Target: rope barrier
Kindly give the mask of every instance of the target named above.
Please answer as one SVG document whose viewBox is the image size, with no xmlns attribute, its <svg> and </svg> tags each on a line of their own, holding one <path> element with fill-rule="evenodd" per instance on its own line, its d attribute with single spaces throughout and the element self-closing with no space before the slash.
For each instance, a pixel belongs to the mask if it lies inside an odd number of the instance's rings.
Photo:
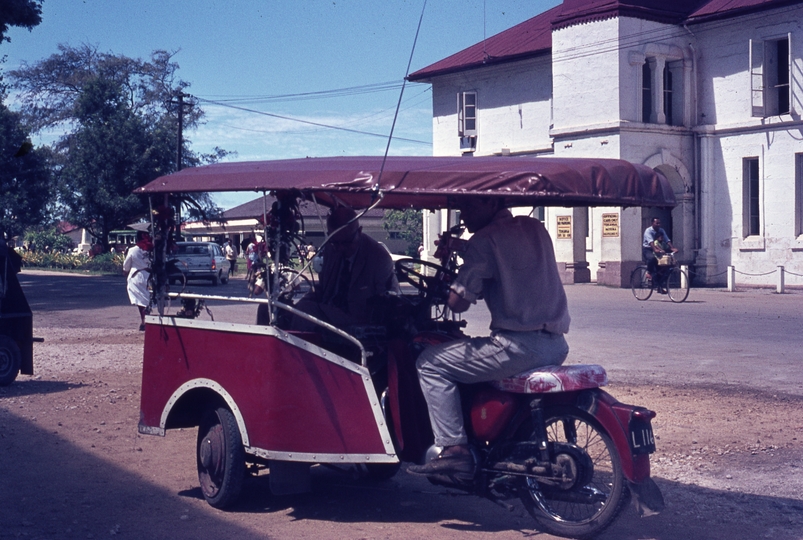
<svg viewBox="0 0 803 540">
<path fill-rule="evenodd" d="M 725 271 L 714 274 L 704 275 L 704 279 L 708 282 L 710 279 L 727 274 L 727 289 L 732 292 L 736 290 L 736 274 L 753 277 L 767 276 L 778 273 L 775 284 L 776 292 L 780 294 L 784 293 L 786 288 L 785 279 L 787 275 L 803 277 L 803 275 L 786 270 L 784 266 L 778 265 L 774 270 L 760 273 L 751 273 L 737 270 L 734 265 L 729 265 Z M 695 276 L 703 276 L 703 274 L 698 272 L 693 271 L 690 267 L 687 267 L 687 271 L 690 277 Z"/>
<path fill-rule="evenodd" d="M 734 268 L 734 272 L 738 274 L 749 276 L 757 277 L 761 276 L 770 275 L 777 272 L 779 270 L 775 270 L 763 273 L 748 273 L 739 271 Z"/>
<path fill-rule="evenodd" d="M 764 276 L 773 274 L 779 271 L 777 269 L 762 273 L 750 273 L 737 270 L 734 268 L 735 273 L 747 276 L 756 277 Z M 713 274 L 708 275 L 709 279 L 710 278 L 718 277 L 727 274 L 728 270 L 726 270 L 721 272 Z M 800 274 L 784 269 L 784 274 L 786 274 L 799 277 L 803 277 L 803 274 Z M 705 275 L 689 268 L 688 273 L 691 275 Z"/>
</svg>

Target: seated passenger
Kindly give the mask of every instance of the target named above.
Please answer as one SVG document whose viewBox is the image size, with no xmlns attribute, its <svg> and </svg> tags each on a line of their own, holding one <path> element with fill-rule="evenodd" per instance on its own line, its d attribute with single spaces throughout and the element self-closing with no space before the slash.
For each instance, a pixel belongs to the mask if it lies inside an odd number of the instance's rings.
<svg viewBox="0 0 803 540">
<path fill-rule="evenodd" d="M 354 210 L 344 207 L 336 207 L 327 218 L 327 229 L 329 234 L 341 227 L 347 225 L 331 237 L 323 248 L 323 266 L 316 289 L 300 300 L 294 307 L 302 311 L 342 329 L 349 326 L 375 324 L 377 319 L 368 302 L 371 298 L 390 292 L 399 292 L 399 286 L 389 252 L 377 241 L 363 233 Z M 316 326 L 295 316 L 290 327 L 295 330 L 312 330 Z"/>
</svg>

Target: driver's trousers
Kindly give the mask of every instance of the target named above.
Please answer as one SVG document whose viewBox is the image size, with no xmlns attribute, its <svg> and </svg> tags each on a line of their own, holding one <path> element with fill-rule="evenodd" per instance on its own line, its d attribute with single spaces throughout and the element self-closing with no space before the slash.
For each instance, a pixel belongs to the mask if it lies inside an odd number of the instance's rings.
<svg viewBox="0 0 803 540">
<path fill-rule="evenodd" d="M 649 247 L 642 247 L 643 260 L 647 265 L 648 272 L 654 277 L 658 269 L 658 264 L 657 260 L 656 255 L 653 249 Z"/>
<path fill-rule="evenodd" d="M 466 444 L 468 441 L 465 430 L 458 383 L 476 383 L 500 379 L 547 365 L 560 365 L 566 360 L 569 348 L 563 334 L 555 334 L 544 331 L 521 332 L 495 331 L 490 337 L 466 338 L 429 347 L 422 352 L 417 361 L 419 380 L 427 404 L 436 445 L 441 447 Z"/>
</svg>

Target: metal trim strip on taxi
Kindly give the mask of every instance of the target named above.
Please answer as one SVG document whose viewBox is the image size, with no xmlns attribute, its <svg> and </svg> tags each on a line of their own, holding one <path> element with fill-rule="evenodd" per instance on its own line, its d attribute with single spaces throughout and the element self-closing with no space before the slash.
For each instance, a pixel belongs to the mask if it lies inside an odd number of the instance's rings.
<svg viewBox="0 0 803 540">
<path fill-rule="evenodd" d="M 169 293 L 168 297 L 172 299 L 177 299 L 184 298 L 206 300 L 216 300 L 246 303 L 267 304 L 288 311 L 294 315 L 320 326 L 325 329 L 351 342 L 360 351 L 361 359 L 361 366 L 367 367 L 367 357 L 366 352 L 361 342 L 346 332 L 328 323 L 286 304 L 263 298 L 249 298 L 225 296 L 188 293 Z M 242 326 L 252 326 L 258 328 L 272 328 L 283 335 L 293 337 L 292 335 L 277 328 L 271 326 L 255 325 L 239 325 Z M 173 318 L 175 317 L 158 316 L 154 316 L 159 320 L 163 318 Z M 194 320 L 192 319 L 180 319 L 183 320 Z M 278 336 L 280 334 L 270 334 Z"/>
<path fill-rule="evenodd" d="M 245 452 L 264 459 L 280 461 L 285 461 L 319 463 L 328 463 L 332 464 L 341 463 L 398 463 L 399 461 L 394 449 L 391 447 L 387 454 L 358 454 L 337 453 L 333 454 L 327 453 L 314 453 L 273 451 L 252 447 L 245 447 Z M 387 450 L 387 440 L 386 445 Z"/>
<path fill-rule="evenodd" d="M 305 350 L 345 369 L 360 375 L 381 438 L 387 454 L 373 454 L 374 457 L 383 456 L 385 460 L 378 462 L 396 462 L 395 451 L 385 417 L 382 410 L 379 398 L 376 393 L 368 368 L 346 359 L 338 355 L 274 327 L 179 318 L 168 316 L 146 315 L 146 324 L 232 332 L 271 336 Z M 158 428 L 140 425 L 140 433 L 164 435 L 167 418 L 173 405 L 187 391 L 193 388 L 204 386 L 220 392 L 236 417 L 246 451 L 262 457 L 269 455 L 274 459 L 289 459 L 288 455 L 296 456 L 292 460 L 311 461 L 313 454 L 278 452 L 249 447 L 249 441 L 244 422 L 234 401 L 226 391 L 216 382 L 206 379 L 195 379 L 182 384 L 171 396 L 163 410 Z M 333 458 L 331 462 L 363 462 L 366 454 L 345 454 L 349 459 L 341 459 L 339 454 L 314 454 L 319 457 Z M 195 381 L 208 381 L 211 385 L 206 383 L 191 385 Z M 192 297 L 210 299 L 210 296 L 192 295 Z M 356 339 L 338 330 L 358 343 Z M 359 343 L 365 361 L 365 352 Z M 267 303 L 264 299 L 256 303 Z M 216 297 L 222 299 L 228 297 Z"/>
</svg>

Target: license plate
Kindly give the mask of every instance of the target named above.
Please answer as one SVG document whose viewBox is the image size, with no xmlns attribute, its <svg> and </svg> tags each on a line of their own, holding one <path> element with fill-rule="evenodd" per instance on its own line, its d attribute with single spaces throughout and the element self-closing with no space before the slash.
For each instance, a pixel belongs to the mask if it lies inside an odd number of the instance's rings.
<svg viewBox="0 0 803 540">
<path fill-rule="evenodd" d="M 650 422 L 636 419 L 631 419 L 629 427 L 629 441 L 631 450 L 633 454 L 649 454 L 656 451 L 654 436 Z"/>
</svg>

